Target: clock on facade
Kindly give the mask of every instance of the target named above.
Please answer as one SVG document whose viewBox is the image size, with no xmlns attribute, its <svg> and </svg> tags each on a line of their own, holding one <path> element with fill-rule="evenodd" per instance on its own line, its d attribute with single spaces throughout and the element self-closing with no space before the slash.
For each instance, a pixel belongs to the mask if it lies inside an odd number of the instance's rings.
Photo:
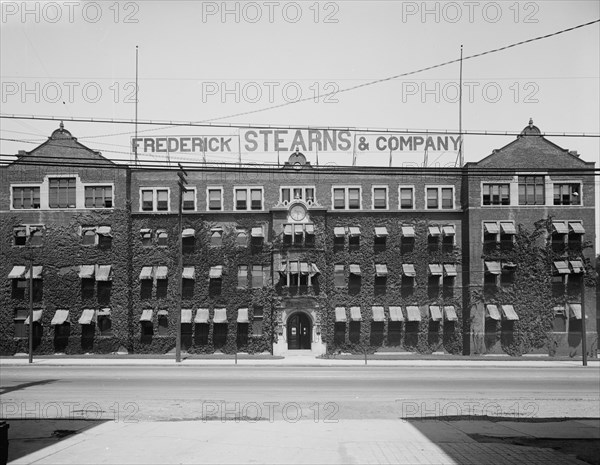
<svg viewBox="0 0 600 465">
<path fill-rule="evenodd" d="M 289 212 L 291 218 L 295 221 L 299 221 L 303 220 L 306 216 L 306 209 L 303 204 L 299 204 L 298 203 L 291 206 Z"/>
</svg>

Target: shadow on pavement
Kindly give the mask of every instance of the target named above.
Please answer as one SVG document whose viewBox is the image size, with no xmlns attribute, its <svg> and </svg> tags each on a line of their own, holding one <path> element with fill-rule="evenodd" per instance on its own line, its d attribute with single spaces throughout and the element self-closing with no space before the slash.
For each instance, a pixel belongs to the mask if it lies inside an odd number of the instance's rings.
<svg viewBox="0 0 600 465">
<path fill-rule="evenodd" d="M 6 387 L 0 387 L 0 395 L 4 395 L 11 392 L 24 389 L 35 386 L 47 384 L 58 381 L 57 379 L 49 379 L 47 380 L 43 380 L 32 382 L 20 384 L 14 386 Z"/>
</svg>

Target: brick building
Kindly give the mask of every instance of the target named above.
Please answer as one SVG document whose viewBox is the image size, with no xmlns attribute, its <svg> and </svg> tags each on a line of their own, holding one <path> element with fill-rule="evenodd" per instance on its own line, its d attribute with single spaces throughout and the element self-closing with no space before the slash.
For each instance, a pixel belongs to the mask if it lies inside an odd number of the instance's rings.
<svg viewBox="0 0 600 465">
<path fill-rule="evenodd" d="M 0 214 L 2 218 L 0 352 L 7 354 L 26 352 L 30 287 L 33 283 L 35 353 L 108 353 L 124 348 L 135 353 L 164 353 L 174 348 L 181 277 L 182 347 L 190 353 L 311 351 L 315 355 L 335 352 L 506 353 L 515 355 L 534 352 L 573 356 L 581 352 L 581 318 L 586 311 L 588 351 L 597 352 L 596 303 L 592 285 L 594 274 L 594 166 L 547 140 L 531 122 L 516 140 L 477 163 L 454 169 L 312 166 L 301 153 L 293 153 L 283 166 L 207 168 L 188 171 L 188 191 L 182 195 L 182 229 L 179 225 L 179 178 L 174 170 L 137 168 L 114 164 L 78 142 L 62 125 L 45 143 L 1 169 Z M 181 239 L 183 270 L 178 268 Z"/>
</svg>

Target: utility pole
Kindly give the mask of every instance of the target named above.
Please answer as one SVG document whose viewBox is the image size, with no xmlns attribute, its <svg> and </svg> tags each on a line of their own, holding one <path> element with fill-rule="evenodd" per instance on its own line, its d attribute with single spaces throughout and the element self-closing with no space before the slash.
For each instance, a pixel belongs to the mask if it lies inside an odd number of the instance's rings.
<svg viewBox="0 0 600 465">
<path fill-rule="evenodd" d="M 34 257 L 30 256 L 29 265 L 29 326 L 28 338 L 29 350 L 29 363 L 32 364 L 33 362 L 33 324 L 34 320 L 33 315 L 33 258 Z"/>
<path fill-rule="evenodd" d="M 178 291 L 176 323 L 176 361 L 177 363 L 181 362 L 181 314 L 182 310 L 183 274 L 183 252 L 182 227 L 183 193 L 187 191 L 187 174 L 180 162 L 178 163 L 179 169 L 177 173 L 179 179 L 178 183 L 179 187 L 179 200 L 178 223 L 178 243 L 179 247 L 178 260 L 178 270 L 177 274 L 178 278 Z"/>
<path fill-rule="evenodd" d="M 581 316 L 582 322 L 581 326 L 582 338 L 582 343 L 581 345 L 582 349 L 582 360 L 583 366 L 587 366 L 587 354 L 586 331 L 586 322 L 585 299 L 585 275 L 583 273 L 581 282 L 582 286 L 581 293 Z"/>
</svg>

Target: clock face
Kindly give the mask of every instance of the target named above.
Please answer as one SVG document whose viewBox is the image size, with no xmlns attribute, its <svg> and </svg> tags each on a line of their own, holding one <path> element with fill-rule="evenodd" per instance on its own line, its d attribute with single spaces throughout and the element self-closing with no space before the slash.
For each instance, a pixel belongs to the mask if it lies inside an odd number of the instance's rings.
<svg viewBox="0 0 600 465">
<path fill-rule="evenodd" d="M 290 217 L 295 221 L 300 221 L 304 219 L 306 215 L 306 210 L 304 206 L 299 204 L 296 204 L 291 207 L 290 212 Z"/>
</svg>

